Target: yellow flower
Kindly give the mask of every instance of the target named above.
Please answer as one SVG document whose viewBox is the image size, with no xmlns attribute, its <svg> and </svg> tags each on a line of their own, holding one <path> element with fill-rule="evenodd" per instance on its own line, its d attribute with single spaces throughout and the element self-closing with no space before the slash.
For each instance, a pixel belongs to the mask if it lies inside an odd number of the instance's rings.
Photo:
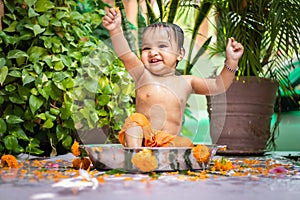
<svg viewBox="0 0 300 200">
<path fill-rule="evenodd" d="M 193 155 L 196 159 L 198 163 L 199 162 L 208 163 L 210 157 L 210 153 L 209 148 L 205 145 L 198 144 L 198 145 L 192 148 Z"/>
<path fill-rule="evenodd" d="M 72 153 L 76 156 L 79 156 L 80 154 L 80 147 L 78 142 L 76 141 L 75 140 L 71 148 Z"/>
<path fill-rule="evenodd" d="M 148 172 L 153 171 L 157 168 L 157 164 L 156 157 L 153 155 L 152 154 L 151 150 L 147 149 L 143 149 L 143 150 L 136 153 L 132 159 L 132 163 L 140 170 L 143 172 Z"/>
<path fill-rule="evenodd" d="M 18 168 L 18 163 L 16 159 L 13 155 L 4 155 L 1 157 L 1 161 L 2 167 L 5 167 Z"/>
</svg>

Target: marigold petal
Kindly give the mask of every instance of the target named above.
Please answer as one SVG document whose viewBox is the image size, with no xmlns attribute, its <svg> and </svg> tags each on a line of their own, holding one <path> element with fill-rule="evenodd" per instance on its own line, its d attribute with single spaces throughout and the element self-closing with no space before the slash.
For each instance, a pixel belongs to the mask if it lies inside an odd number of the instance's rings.
<svg viewBox="0 0 300 200">
<path fill-rule="evenodd" d="M 80 154 L 80 147 L 78 142 L 76 141 L 75 140 L 71 148 L 72 153 L 76 156 L 79 156 Z"/>
<path fill-rule="evenodd" d="M 18 168 L 18 166 L 19 166 L 16 158 L 14 157 L 16 156 L 10 155 L 4 155 L 1 157 L 1 161 L 2 167 L 5 167 Z"/>
</svg>

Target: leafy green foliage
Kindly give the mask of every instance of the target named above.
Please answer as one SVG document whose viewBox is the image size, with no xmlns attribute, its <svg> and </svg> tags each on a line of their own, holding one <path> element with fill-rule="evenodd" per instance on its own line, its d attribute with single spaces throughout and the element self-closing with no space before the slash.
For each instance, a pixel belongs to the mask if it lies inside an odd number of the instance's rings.
<svg viewBox="0 0 300 200">
<path fill-rule="evenodd" d="M 84 131 L 98 127 L 109 126 L 113 138 L 115 131 L 120 130 L 120 121 L 133 110 L 132 99 L 133 86 L 121 62 L 117 58 L 111 49 L 106 46 L 93 32 L 101 22 L 101 15 L 104 15 L 103 5 L 93 1 L 93 6 L 100 6 L 92 12 L 81 13 L 77 11 L 77 3 L 72 0 L 59 1 L 39 0 L 15 0 L 13 1 L 5 1 L 5 15 L 3 19 L 3 29 L 0 33 L 1 54 L 0 65 L 0 152 L 16 154 L 23 153 L 53 155 L 68 151 L 78 130 Z"/>
<path fill-rule="evenodd" d="M 229 37 L 233 37 L 244 45 L 244 54 L 239 63 L 239 76 L 246 76 L 269 77 L 277 79 L 281 83 L 282 89 L 291 87 L 286 77 L 291 69 L 288 64 L 293 62 L 293 55 L 299 55 L 300 38 L 299 40 L 300 29 L 299 31 L 300 21 L 299 22 L 300 13 L 300 2 L 295 0 L 222 0 L 215 0 L 214 4 L 216 9 L 217 21 L 217 41 L 216 45 L 213 49 L 213 53 L 225 53 L 226 43 Z"/>
</svg>

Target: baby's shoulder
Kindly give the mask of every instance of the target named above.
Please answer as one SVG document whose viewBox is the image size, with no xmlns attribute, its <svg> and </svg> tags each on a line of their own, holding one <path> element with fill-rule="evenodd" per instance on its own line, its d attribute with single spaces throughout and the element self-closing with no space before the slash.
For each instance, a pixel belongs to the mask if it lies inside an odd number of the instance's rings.
<svg viewBox="0 0 300 200">
<path fill-rule="evenodd" d="M 182 75 L 180 76 L 182 80 L 183 79 L 189 84 L 191 84 L 191 82 L 193 78 L 193 76 L 191 75 Z"/>
</svg>

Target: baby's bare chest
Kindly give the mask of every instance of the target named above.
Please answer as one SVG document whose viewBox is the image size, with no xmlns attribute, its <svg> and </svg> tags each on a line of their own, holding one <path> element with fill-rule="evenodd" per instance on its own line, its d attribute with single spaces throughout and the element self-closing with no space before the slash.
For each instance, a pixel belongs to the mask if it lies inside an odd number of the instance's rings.
<svg viewBox="0 0 300 200">
<path fill-rule="evenodd" d="M 146 85 L 142 87 L 136 89 L 136 95 L 137 99 L 139 99 L 148 103 L 155 103 L 159 104 L 163 103 L 170 104 L 181 104 L 185 102 L 187 98 L 185 94 L 177 91 L 170 87 L 168 87 L 160 85 L 150 84 L 152 85 Z"/>
<path fill-rule="evenodd" d="M 191 92 L 191 87 L 188 81 L 184 77 L 176 76 L 164 77 L 160 77 L 154 76 L 149 73 L 144 73 L 136 84 L 136 100 L 141 102 L 149 104 L 166 104 L 164 105 L 173 104 L 171 105 L 178 104 L 182 105 L 185 104 Z"/>
</svg>

